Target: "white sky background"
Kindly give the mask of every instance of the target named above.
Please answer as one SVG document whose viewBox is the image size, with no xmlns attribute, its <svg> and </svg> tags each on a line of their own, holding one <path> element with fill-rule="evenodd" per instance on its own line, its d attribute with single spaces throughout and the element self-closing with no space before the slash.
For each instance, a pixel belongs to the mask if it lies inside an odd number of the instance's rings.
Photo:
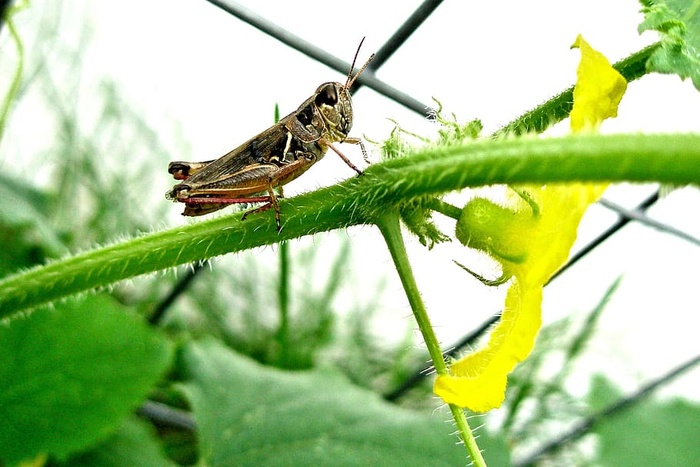
<svg viewBox="0 0 700 467">
<path fill-rule="evenodd" d="M 90 97 L 105 79 L 114 80 L 132 111 L 144 115 L 176 160 L 204 160 L 216 158 L 269 126 L 275 102 L 284 116 L 293 110 L 323 82 L 345 78 L 202 0 L 106 1 L 65 0 L 59 40 L 78 45 L 85 53 L 80 101 L 90 112 Z M 379 71 L 376 76 L 428 105 L 434 95 L 462 121 L 480 117 L 489 133 L 573 83 L 580 52 L 568 49 L 578 33 L 614 62 L 655 41 L 654 33 L 637 34 L 636 28 L 642 18 L 636 0 L 606 1 L 463 2 L 446 1 Z M 700 262 L 700 247 L 642 226 L 632 224 L 545 290 L 544 324 L 575 312 L 581 315 L 595 306 L 613 280 L 622 274 L 623 283 L 606 310 L 587 356 L 587 369 L 606 371 L 628 390 L 700 353 L 697 266 Z M 297 2 L 247 1 L 239 3 L 349 63 L 361 38 L 367 36 L 359 59 L 360 63 L 381 46 L 421 2 L 384 2 L 357 0 L 350 2 L 314 1 Z M 487 260 L 454 244 L 440 245 L 430 252 L 411 240 L 410 258 L 439 338 L 447 346 L 500 309 L 504 290 L 487 289 L 452 265 L 453 258 L 488 276 L 497 274 Z M 616 119 L 603 125 L 604 132 L 700 131 L 700 93 L 674 76 L 651 75 L 631 84 Z M 346 231 L 353 245 L 352 281 L 343 292 L 350 298 L 374 293 L 378 281 L 388 281 L 377 326 L 386 334 L 399 336 L 413 320 L 389 256 L 376 229 L 361 226 Z M 363 87 L 353 98 L 356 121 L 352 134 L 381 141 L 393 127 L 388 118 L 397 119 L 405 129 L 428 135 L 436 129 L 421 117 Z M 675 191 L 648 211 L 651 216 L 700 238 L 700 193 L 693 187 Z M 29 106 L 19 107 L 0 153 L 0 161 L 7 165 L 19 147 L 23 155 L 42 150 L 42 140 L 35 135 L 52 127 Z M 347 166 L 331 154 L 298 180 L 284 188 L 287 195 L 312 190 L 354 176 Z M 607 198 L 631 208 L 654 190 L 651 186 L 624 186 L 610 188 Z M 597 205 L 582 224 L 580 241 L 588 240 L 616 218 Z M 164 159 L 162 173 L 144 174 L 152 179 L 152 192 L 143 196 L 164 204 L 163 194 L 172 184 Z M 678 381 L 671 391 L 699 399 L 700 372 L 696 370 Z M 37 3 L 18 20 L 20 27 L 36 24 L 43 10 Z M 39 184 L 46 173 L 36 173 L 28 162 L 14 166 Z M 181 207 L 173 205 L 169 225 L 198 222 L 180 217 Z M 360 165 L 360 152 L 350 145 L 344 151 Z M 454 223 L 435 215 L 447 233 Z M 555 127 L 554 133 L 566 133 L 568 122 Z M 0 47 L 9 51 L 7 34 L 3 34 Z M 101 154 L 105 164 L 124 164 Z M 269 249 L 256 254 L 274 261 Z M 231 254 L 219 263 L 236 262 Z"/>
</svg>

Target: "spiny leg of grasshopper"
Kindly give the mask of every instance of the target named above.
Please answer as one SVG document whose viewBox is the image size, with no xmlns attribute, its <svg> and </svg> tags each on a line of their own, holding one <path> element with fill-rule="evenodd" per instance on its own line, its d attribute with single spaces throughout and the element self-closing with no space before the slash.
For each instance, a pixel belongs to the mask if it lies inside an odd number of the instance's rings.
<svg viewBox="0 0 700 467">
<path fill-rule="evenodd" d="M 330 148 L 352 169 L 359 175 L 363 175 L 363 171 L 361 170 L 350 161 L 348 157 L 343 154 L 340 150 L 336 148 L 333 144 L 327 143 Z M 364 145 L 361 139 L 353 137 L 348 137 L 342 141 L 342 143 L 355 144 L 359 145 L 363 154 L 364 160 L 369 164 L 368 156 Z"/>
<path fill-rule="evenodd" d="M 303 172 L 309 168 L 317 159 L 316 155 L 309 153 L 305 153 L 293 162 L 280 166 L 273 172 L 266 175 L 264 179 L 260 179 L 258 187 L 262 189 L 255 192 L 267 191 L 268 196 L 255 196 L 256 193 L 251 193 L 251 197 L 247 195 L 227 197 L 224 192 L 216 196 L 211 195 L 207 196 L 194 196 L 178 199 L 189 207 L 194 206 L 259 203 L 266 203 L 259 207 L 245 212 L 241 220 L 245 220 L 249 214 L 264 212 L 274 207 L 277 230 L 281 232 L 281 219 L 279 207 L 278 198 L 283 197 L 282 185 L 288 182 L 289 179 L 298 176 L 298 172 Z M 274 190 L 276 186 L 280 194 L 276 194 Z"/>
<path fill-rule="evenodd" d="M 359 145 L 362 153 L 364 161 L 369 165 L 371 165 L 367 151 L 363 142 L 360 138 L 354 137 L 348 137 L 343 141 L 344 143 L 353 144 Z"/>
<path fill-rule="evenodd" d="M 279 208 L 278 197 L 282 197 L 282 194 L 278 195 L 275 193 L 271 185 L 268 189 L 269 196 L 265 197 L 267 200 L 266 204 L 257 208 L 252 209 L 245 212 L 240 220 L 245 220 L 248 215 L 258 213 L 264 212 L 270 209 L 270 208 L 274 208 L 275 214 L 275 218 L 278 232 L 281 231 L 281 223 L 280 212 Z"/>
<path fill-rule="evenodd" d="M 227 204 L 239 204 L 262 203 L 267 203 L 262 206 L 246 211 L 240 220 L 245 220 L 248 215 L 263 212 L 268 210 L 273 207 L 275 211 L 275 218 L 278 232 L 281 230 L 281 221 L 278 200 L 282 195 L 275 194 L 271 184 L 267 196 L 256 196 L 232 198 L 220 197 L 194 197 L 188 198 L 184 202 L 188 205 Z"/>
</svg>

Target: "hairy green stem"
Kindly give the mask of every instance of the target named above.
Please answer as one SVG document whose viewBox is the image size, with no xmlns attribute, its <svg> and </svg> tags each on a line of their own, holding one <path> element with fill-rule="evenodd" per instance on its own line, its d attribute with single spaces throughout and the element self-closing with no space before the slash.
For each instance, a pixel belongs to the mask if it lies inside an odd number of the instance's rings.
<svg viewBox="0 0 700 467">
<path fill-rule="evenodd" d="M 398 210 L 394 209 L 385 212 L 375 221 L 382 234 L 389 250 L 420 331 L 432 360 L 437 374 L 442 375 L 447 374 L 447 368 L 439 344 L 420 294 L 405 248 L 400 227 Z M 450 405 L 450 409 L 457 426 L 460 436 L 464 442 L 468 453 L 476 466 L 486 466 L 485 462 L 478 447 L 463 410 L 456 406 Z"/>
<path fill-rule="evenodd" d="M 284 241 L 279 243 L 279 253 L 280 271 L 278 287 L 278 295 L 280 322 L 277 334 L 277 338 L 280 348 L 280 361 L 287 363 L 289 348 L 289 288 L 290 284 L 289 251 L 288 242 Z M 277 123 L 280 119 L 279 105 L 275 103 L 274 112 L 274 123 Z M 282 187 L 279 187 L 280 195 L 282 194 Z"/>
<path fill-rule="evenodd" d="M 377 219 L 377 224 L 386 243 L 408 299 L 410 305 L 437 373 L 446 374 L 447 368 L 436 336 L 430 322 L 409 262 L 402 237 L 399 220 L 398 210 L 390 210 Z"/>
<path fill-rule="evenodd" d="M 290 279 L 289 256 L 289 245 L 287 241 L 284 241 L 279 244 L 279 257 L 280 267 L 278 289 L 278 296 L 280 320 L 277 336 L 277 340 L 280 347 L 280 361 L 285 362 L 287 361 L 289 349 L 289 293 Z"/>
<path fill-rule="evenodd" d="M 527 112 L 498 130 L 491 137 L 496 138 L 509 135 L 520 135 L 530 133 L 540 133 L 550 126 L 568 117 L 573 105 L 573 85 L 564 91 L 548 100 L 534 109 Z M 646 64 L 650 56 L 658 47 L 660 43 L 655 43 L 629 56 L 613 65 L 616 70 L 621 73 L 627 82 L 635 80 L 646 74 Z"/>
<path fill-rule="evenodd" d="M 440 199 L 436 198 L 432 198 L 427 201 L 427 205 L 429 208 L 455 220 L 459 220 L 459 219 L 463 210 L 458 207 L 445 202 Z"/>
<path fill-rule="evenodd" d="M 251 216 L 243 223 L 238 213 L 147 235 L 70 257 L 8 277 L 0 282 L 0 318 L 31 307 L 139 275 L 228 253 L 280 242 L 284 240 L 359 224 L 372 224 L 389 208 L 418 196 L 436 195 L 469 187 L 501 183 L 545 183 L 575 181 L 657 181 L 674 184 L 700 184 L 700 134 L 678 135 L 592 135 L 545 139 L 528 138 L 466 143 L 462 145 L 424 149 L 404 158 L 373 165 L 363 175 L 333 186 L 280 201 L 283 230 L 278 234 L 271 213 Z"/>
</svg>

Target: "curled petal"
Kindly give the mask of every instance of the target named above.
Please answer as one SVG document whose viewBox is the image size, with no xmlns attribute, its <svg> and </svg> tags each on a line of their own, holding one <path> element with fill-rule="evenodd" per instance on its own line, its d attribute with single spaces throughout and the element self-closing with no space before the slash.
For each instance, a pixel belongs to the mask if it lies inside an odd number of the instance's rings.
<svg viewBox="0 0 700 467">
<path fill-rule="evenodd" d="M 579 35 L 571 48 L 579 48 L 581 52 L 581 60 L 577 72 L 577 82 L 574 89 L 574 104 L 570 115 L 572 132 L 578 132 L 590 130 L 596 130 L 604 119 L 616 117 L 619 104 L 628 84 L 622 75 L 613 68 L 605 56 L 595 50 Z"/>
<path fill-rule="evenodd" d="M 534 345 L 536 336 L 541 324 L 541 313 L 542 287 L 524 290 L 519 284 L 514 283 L 509 289 L 506 299 L 506 305 L 498 325 L 493 330 L 488 344 L 482 349 L 465 357 L 451 365 L 449 375 L 438 375 L 434 385 L 434 392 L 446 402 L 478 412 L 484 412 L 500 406 L 504 399 L 508 375 L 518 363 L 528 356 Z"/>
</svg>

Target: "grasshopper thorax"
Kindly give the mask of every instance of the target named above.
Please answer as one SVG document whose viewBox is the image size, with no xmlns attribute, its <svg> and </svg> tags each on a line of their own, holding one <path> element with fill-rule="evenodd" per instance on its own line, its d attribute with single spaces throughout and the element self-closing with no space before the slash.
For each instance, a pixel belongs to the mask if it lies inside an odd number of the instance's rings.
<svg viewBox="0 0 700 467">
<path fill-rule="evenodd" d="M 350 95 L 348 91 L 341 83 L 335 82 L 328 82 L 319 86 L 316 91 L 314 99 L 314 103 L 318 109 L 324 121 L 326 129 L 332 136 L 332 140 L 341 141 L 347 137 L 352 127 L 353 119 L 352 105 Z"/>
</svg>

